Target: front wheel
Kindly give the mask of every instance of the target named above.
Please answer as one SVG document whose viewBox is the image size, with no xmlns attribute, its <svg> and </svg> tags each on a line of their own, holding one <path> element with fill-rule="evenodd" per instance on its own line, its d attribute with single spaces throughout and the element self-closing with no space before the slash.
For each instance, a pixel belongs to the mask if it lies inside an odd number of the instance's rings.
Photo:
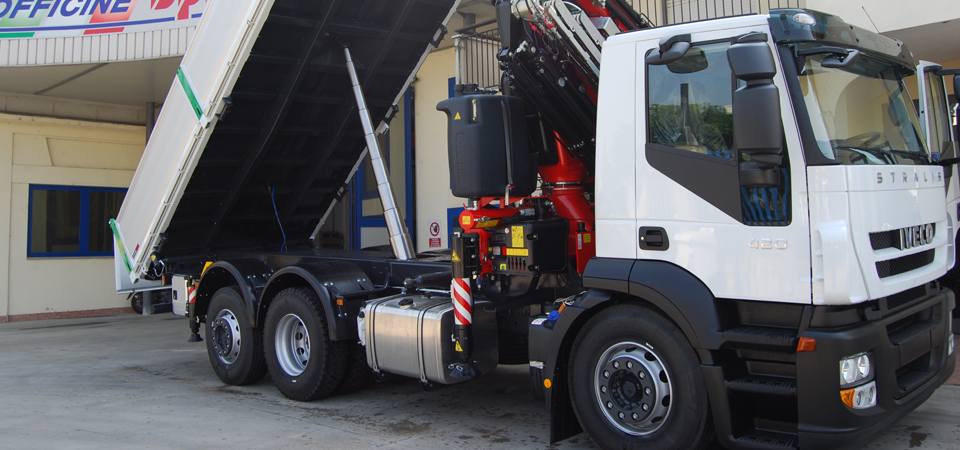
<svg viewBox="0 0 960 450">
<path fill-rule="evenodd" d="M 231 385 L 244 385 L 259 381 L 266 374 L 266 366 L 264 360 L 261 330 L 252 327 L 240 293 L 236 287 L 224 287 L 215 292 L 208 308 L 206 323 L 206 344 L 211 365 L 215 372 L 222 381 Z"/>
<path fill-rule="evenodd" d="M 297 287 L 281 291 L 271 303 L 266 317 L 265 338 L 265 354 L 270 375 L 278 389 L 283 395 L 293 400 L 308 401 L 328 396 L 340 386 L 346 367 L 347 348 L 344 342 L 333 342 L 328 335 L 326 319 L 316 293 L 311 288 Z"/>
<path fill-rule="evenodd" d="M 570 368 L 570 392 L 575 411 L 582 426 L 601 447 L 623 449 L 641 448 L 662 450 L 703 449 L 714 439 L 705 385 L 698 360 L 688 341 L 674 324 L 653 310 L 639 305 L 624 304 L 612 307 L 600 313 L 586 324 L 574 343 Z"/>
<path fill-rule="evenodd" d="M 131 304 L 131 308 L 137 315 L 142 315 L 143 311 L 143 292 L 136 292 L 129 294 L 128 298 Z"/>
</svg>

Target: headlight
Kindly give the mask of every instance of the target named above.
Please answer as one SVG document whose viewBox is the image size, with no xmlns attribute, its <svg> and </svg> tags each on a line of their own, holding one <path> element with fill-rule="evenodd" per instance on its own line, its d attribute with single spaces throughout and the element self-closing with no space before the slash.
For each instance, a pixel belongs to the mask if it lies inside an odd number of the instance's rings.
<svg viewBox="0 0 960 450">
<path fill-rule="evenodd" d="M 876 406 L 877 400 L 876 382 L 872 381 L 860 387 L 845 390 L 841 390 L 841 398 L 844 404 L 853 409 L 867 409 Z"/>
<path fill-rule="evenodd" d="M 947 328 L 948 350 L 948 356 L 953 354 L 955 349 L 955 345 L 953 333 L 952 328 L 952 317 L 949 316 L 946 318 L 947 322 Z"/>
<path fill-rule="evenodd" d="M 871 379 L 873 375 L 872 368 L 872 363 L 869 354 L 865 353 L 854 355 L 841 359 L 840 364 L 840 386 L 847 386 L 855 384 L 861 381 Z"/>
</svg>

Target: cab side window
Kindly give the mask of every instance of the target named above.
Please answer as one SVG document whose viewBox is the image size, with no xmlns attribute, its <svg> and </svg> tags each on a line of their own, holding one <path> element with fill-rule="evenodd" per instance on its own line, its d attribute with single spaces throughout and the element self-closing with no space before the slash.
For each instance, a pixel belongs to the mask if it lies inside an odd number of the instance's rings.
<svg viewBox="0 0 960 450">
<path fill-rule="evenodd" d="M 734 159 L 732 105 L 732 93 L 735 87 L 726 52 L 731 44 L 724 42 L 694 46 L 681 59 L 670 64 L 648 66 L 648 118 L 649 142 L 678 149 L 721 158 Z"/>
<path fill-rule="evenodd" d="M 751 156 L 737 153 L 733 135 L 733 92 L 746 84 L 734 77 L 727 57 L 730 41 L 694 44 L 680 59 L 665 65 L 647 65 L 647 160 L 656 169 L 727 214 L 748 226 L 788 226 L 792 221 L 790 185 L 790 172 L 785 149 L 781 154 L 783 161 L 779 168 L 779 185 L 775 187 L 744 187 L 740 181 L 739 165 L 751 162 Z"/>
</svg>

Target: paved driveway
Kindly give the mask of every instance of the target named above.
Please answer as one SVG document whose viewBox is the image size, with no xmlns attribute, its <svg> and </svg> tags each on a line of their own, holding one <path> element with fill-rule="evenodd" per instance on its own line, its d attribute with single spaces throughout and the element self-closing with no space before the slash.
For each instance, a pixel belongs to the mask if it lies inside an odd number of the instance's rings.
<svg viewBox="0 0 960 450">
<path fill-rule="evenodd" d="M 0 324 L 0 449 L 145 448 L 238 449 L 294 448 L 421 449 L 490 448 L 588 449 L 596 447 L 585 434 L 551 446 L 547 443 L 548 425 L 542 405 L 531 398 L 526 367 L 504 366 L 478 381 L 425 394 L 414 380 L 401 379 L 373 386 L 357 393 L 305 404 L 283 398 L 267 378 L 254 385 L 240 388 L 223 385 L 209 368 L 204 344 L 188 344 L 186 320 L 168 314 L 149 317 L 131 315 Z M 960 449 L 960 386 L 943 386 L 927 403 L 866 447 L 870 449 Z"/>
</svg>

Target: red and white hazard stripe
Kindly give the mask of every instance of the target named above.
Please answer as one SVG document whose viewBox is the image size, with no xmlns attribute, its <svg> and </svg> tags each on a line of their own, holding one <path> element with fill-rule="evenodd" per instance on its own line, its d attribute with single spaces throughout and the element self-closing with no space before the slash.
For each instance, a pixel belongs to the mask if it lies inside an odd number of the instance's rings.
<svg viewBox="0 0 960 450">
<path fill-rule="evenodd" d="M 188 294 L 187 303 L 191 304 L 195 304 L 196 294 L 196 285 L 192 284 L 188 287 Z"/>
<path fill-rule="evenodd" d="M 470 290 L 470 281 L 466 278 L 454 278 L 452 281 L 451 292 L 455 309 L 455 325 L 470 325 L 472 322 L 472 298 Z"/>
</svg>

